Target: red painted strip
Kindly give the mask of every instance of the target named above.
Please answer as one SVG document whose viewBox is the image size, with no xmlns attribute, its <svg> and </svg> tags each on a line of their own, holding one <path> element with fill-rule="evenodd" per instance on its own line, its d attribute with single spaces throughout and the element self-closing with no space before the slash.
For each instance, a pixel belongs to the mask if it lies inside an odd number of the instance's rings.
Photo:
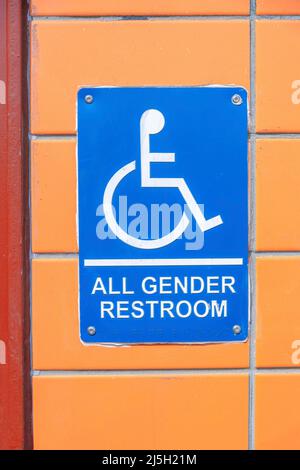
<svg viewBox="0 0 300 470">
<path fill-rule="evenodd" d="M 0 449 L 23 449 L 25 444 L 25 382 L 26 375 L 24 347 L 25 309 L 26 301 L 24 259 L 24 216 L 26 208 L 24 201 L 24 170 L 26 166 L 23 151 L 23 133 L 22 110 L 23 106 L 22 79 L 22 0 L 0 0 L 0 154 Z"/>
</svg>

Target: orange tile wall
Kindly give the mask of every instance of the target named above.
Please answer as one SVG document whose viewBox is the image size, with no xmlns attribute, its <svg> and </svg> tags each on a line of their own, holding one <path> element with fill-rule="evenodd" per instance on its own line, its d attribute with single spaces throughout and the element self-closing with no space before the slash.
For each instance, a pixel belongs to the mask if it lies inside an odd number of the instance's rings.
<svg viewBox="0 0 300 470">
<path fill-rule="evenodd" d="M 300 320 L 298 298 L 300 277 L 300 20 L 291 15 L 300 15 L 299 1 L 289 0 L 176 0 L 76 1 L 31 0 L 30 96 L 32 295 L 32 348 L 34 448 L 39 449 L 283 449 L 300 449 Z M 251 316 L 249 341 L 243 344 L 203 345 L 159 345 L 110 348 L 83 345 L 79 340 L 76 220 L 76 139 L 75 100 L 77 89 L 84 85 L 198 85 L 207 84 L 240 84 L 250 91 L 249 157 L 250 187 Z"/>
</svg>

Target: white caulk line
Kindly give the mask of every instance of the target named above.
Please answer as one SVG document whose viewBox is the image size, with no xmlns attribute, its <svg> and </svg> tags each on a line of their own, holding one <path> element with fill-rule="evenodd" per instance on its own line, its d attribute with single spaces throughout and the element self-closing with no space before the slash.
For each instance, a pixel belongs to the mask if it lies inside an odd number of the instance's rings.
<svg viewBox="0 0 300 470">
<path fill-rule="evenodd" d="M 84 267 L 118 266 L 192 266 L 205 265 L 210 266 L 214 265 L 219 266 L 239 265 L 243 265 L 243 258 L 196 258 L 192 259 L 84 259 Z"/>
</svg>

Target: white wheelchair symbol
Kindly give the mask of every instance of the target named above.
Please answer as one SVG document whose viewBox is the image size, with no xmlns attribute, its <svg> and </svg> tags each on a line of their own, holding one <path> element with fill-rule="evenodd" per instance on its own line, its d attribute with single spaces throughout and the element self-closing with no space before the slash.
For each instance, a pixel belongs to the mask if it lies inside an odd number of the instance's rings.
<svg viewBox="0 0 300 470">
<path fill-rule="evenodd" d="M 150 135 L 161 132 L 165 124 L 165 119 L 163 114 L 159 110 L 153 109 L 149 109 L 142 114 L 140 121 L 140 141 L 141 163 L 141 188 L 178 188 L 196 222 L 202 232 L 209 230 L 223 223 L 222 219 L 219 215 L 206 220 L 202 211 L 197 203 L 183 178 L 152 178 L 150 175 L 150 164 L 156 162 L 175 162 L 175 153 L 156 153 L 150 152 Z M 127 244 L 136 248 L 145 249 L 156 249 L 161 248 L 171 243 L 179 238 L 184 232 L 190 222 L 188 217 L 184 211 L 178 225 L 169 233 L 157 239 L 151 240 L 146 240 L 138 239 L 130 235 L 119 226 L 116 220 L 113 209 L 113 199 L 114 193 L 118 185 L 127 175 L 136 170 L 136 161 L 131 161 L 116 172 L 109 181 L 105 189 L 103 199 L 103 211 L 108 225 L 114 234 L 122 241 Z"/>
</svg>

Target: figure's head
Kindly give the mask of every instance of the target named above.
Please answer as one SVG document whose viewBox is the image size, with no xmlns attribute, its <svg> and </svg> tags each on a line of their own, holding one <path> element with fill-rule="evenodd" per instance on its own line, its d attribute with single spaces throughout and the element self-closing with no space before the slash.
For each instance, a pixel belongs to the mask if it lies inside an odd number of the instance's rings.
<svg viewBox="0 0 300 470">
<path fill-rule="evenodd" d="M 149 109 L 144 112 L 141 117 L 140 123 L 142 131 L 148 134 L 156 134 L 160 132 L 164 127 L 165 123 L 165 119 L 163 114 L 158 110 L 154 109 Z"/>
</svg>

